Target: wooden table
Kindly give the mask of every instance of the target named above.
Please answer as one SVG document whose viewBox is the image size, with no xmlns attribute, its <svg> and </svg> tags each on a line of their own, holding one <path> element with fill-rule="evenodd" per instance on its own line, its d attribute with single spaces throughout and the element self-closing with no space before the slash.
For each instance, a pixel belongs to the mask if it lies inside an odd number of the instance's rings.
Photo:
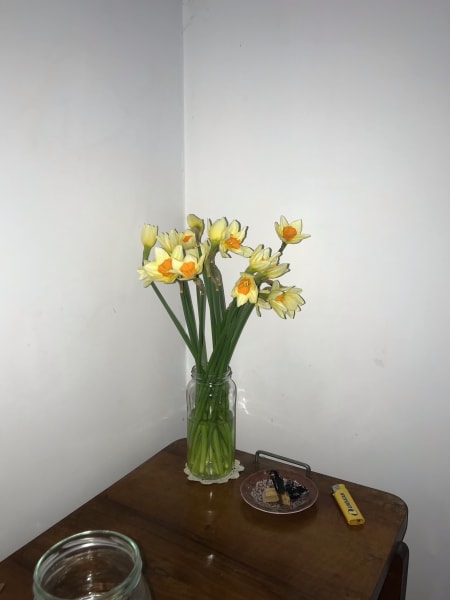
<svg viewBox="0 0 450 600">
<path fill-rule="evenodd" d="M 240 485 L 244 477 L 257 470 L 281 465 L 265 457 L 255 464 L 254 455 L 237 451 L 237 457 L 246 468 L 239 479 L 223 484 L 203 485 L 188 480 L 183 472 L 186 450 L 186 440 L 178 440 L 0 563 L 0 581 L 5 583 L 0 600 L 30 600 L 33 570 L 36 562 L 49 546 L 76 532 L 93 529 L 109 529 L 123 532 L 137 541 L 144 559 L 144 572 L 155 600 L 206 600 L 211 599 L 240 600 L 360 600 L 401 598 L 400 582 L 405 579 L 405 561 L 398 561 L 398 549 L 406 547 L 402 542 L 407 526 L 407 508 L 404 502 L 394 495 L 352 483 L 346 484 L 367 521 L 363 526 L 348 526 L 331 495 L 331 486 L 340 480 L 313 471 L 312 478 L 320 492 L 315 505 L 305 511 L 288 515 L 267 514 L 250 507 L 240 497 Z"/>
</svg>

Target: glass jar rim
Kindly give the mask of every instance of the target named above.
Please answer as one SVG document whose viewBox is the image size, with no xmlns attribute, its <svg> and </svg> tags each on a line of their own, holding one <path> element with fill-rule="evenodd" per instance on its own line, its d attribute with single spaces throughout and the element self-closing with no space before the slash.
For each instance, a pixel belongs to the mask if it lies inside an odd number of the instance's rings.
<svg viewBox="0 0 450 600">
<path fill-rule="evenodd" d="M 199 373 L 196 366 L 194 365 L 191 370 L 191 377 L 201 381 L 218 382 L 232 377 L 232 371 L 230 366 L 226 367 L 225 371 L 220 374 L 216 374 L 210 377 L 205 373 Z"/>
<path fill-rule="evenodd" d="M 49 600 L 66 600 L 59 596 L 55 596 L 46 591 L 41 582 L 43 577 L 52 566 L 56 564 L 66 555 L 77 550 L 91 549 L 95 547 L 111 547 L 126 553 L 132 561 L 132 568 L 123 581 L 104 593 L 104 599 L 113 598 L 117 593 L 126 591 L 127 586 L 132 590 L 140 580 L 142 569 L 142 561 L 139 549 L 135 541 L 127 535 L 116 531 L 99 529 L 79 532 L 65 538 L 52 545 L 40 558 L 36 564 L 33 576 L 33 590 Z"/>
</svg>

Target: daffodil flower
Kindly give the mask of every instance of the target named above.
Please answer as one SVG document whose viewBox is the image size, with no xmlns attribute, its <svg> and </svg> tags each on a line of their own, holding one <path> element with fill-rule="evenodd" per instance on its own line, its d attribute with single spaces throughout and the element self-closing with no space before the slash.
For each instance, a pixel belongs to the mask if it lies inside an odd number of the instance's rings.
<svg viewBox="0 0 450 600">
<path fill-rule="evenodd" d="M 249 267 L 247 268 L 247 272 L 252 273 L 258 273 L 269 279 L 277 278 L 289 271 L 289 264 L 285 263 L 278 264 L 281 253 L 277 252 L 272 257 L 271 252 L 273 251 L 269 248 L 264 248 L 264 246 L 260 244 L 252 253 L 249 259 Z"/>
<path fill-rule="evenodd" d="M 249 266 L 248 268 L 249 272 L 264 272 L 265 270 L 270 264 L 272 260 L 279 257 L 281 253 L 277 253 L 271 256 L 272 248 L 265 248 L 263 244 L 259 244 L 253 251 L 249 258 Z"/>
<path fill-rule="evenodd" d="M 277 280 L 273 282 L 272 287 L 267 297 L 267 301 L 277 314 L 279 316 L 284 319 L 288 316 L 290 318 L 294 318 L 295 314 L 305 302 L 300 294 L 302 290 L 293 286 L 289 287 L 281 286 L 280 282 Z"/>
<path fill-rule="evenodd" d="M 267 299 L 268 296 L 270 292 L 271 288 L 260 288 L 256 305 L 255 309 L 258 317 L 261 317 L 261 308 L 265 310 L 271 310 L 271 306 Z"/>
<path fill-rule="evenodd" d="M 197 246 L 197 242 L 196 235 L 194 231 L 190 229 L 186 230 L 180 234 L 179 239 L 180 237 L 180 242 L 184 249 L 193 249 Z"/>
<path fill-rule="evenodd" d="M 195 249 L 187 251 L 183 259 L 184 260 L 177 260 L 172 254 L 172 269 L 179 276 L 181 280 L 190 280 L 195 278 L 202 272 L 205 255 L 199 255 L 199 252 Z"/>
<path fill-rule="evenodd" d="M 174 250 L 176 246 L 182 244 L 183 237 L 183 233 L 178 232 L 175 228 L 167 232 L 160 233 L 157 237 L 157 240 L 161 246 L 167 253 L 171 255 Z"/>
<path fill-rule="evenodd" d="M 285 244 L 296 244 L 311 236 L 308 234 L 302 234 L 302 221 L 301 219 L 293 221 L 289 223 L 285 217 L 281 215 L 280 219 L 280 223 L 275 222 L 275 229 L 277 234 L 281 241 Z"/>
<path fill-rule="evenodd" d="M 145 265 L 149 262 L 148 260 L 144 260 L 143 265 L 142 267 L 137 269 L 137 271 L 139 275 L 139 281 L 143 281 L 143 285 L 145 288 L 149 286 L 153 282 L 153 278 L 149 275 L 145 269 Z"/>
<path fill-rule="evenodd" d="M 251 256 L 253 250 L 247 246 L 243 246 L 242 243 L 246 235 L 247 227 L 241 229 L 238 221 L 233 220 L 226 228 L 223 232 L 222 237 L 219 243 L 219 249 L 222 257 L 225 258 L 229 257 L 229 251 L 245 257 Z"/>
<path fill-rule="evenodd" d="M 278 264 L 275 264 L 267 269 L 264 273 L 265 278 L 268 279 L 274 279 L 280 277 L 286 273 L 290 270 L 289 265 L 288 263 L 282 263 Z"/>
<path fill-rule="evenodd" d="M 147 279 L 151 282 L 171 283 L 179 276 L 173 270 L 173 259 L 171 255 L 162 248 L 158 247 L 155 247 L 154 254 L 155 259 L 144 264 L 143 269 L 145 272 Z M 181 245 L 179 247 L 182 253 Z M 177 252 L 177 257 L 180 255 Z"/>
<path fill-rule="evenodd" d="M 236 298 L 238 308 L 239 307 L 248 302 L 252 304 L 256 304 L 258 297 L 258 288 L 254 278 L 251 274 L 245 273 L 241 273 L 240 278 L 235 285 L 231 293 L 232 297 Z"/>
</svg>

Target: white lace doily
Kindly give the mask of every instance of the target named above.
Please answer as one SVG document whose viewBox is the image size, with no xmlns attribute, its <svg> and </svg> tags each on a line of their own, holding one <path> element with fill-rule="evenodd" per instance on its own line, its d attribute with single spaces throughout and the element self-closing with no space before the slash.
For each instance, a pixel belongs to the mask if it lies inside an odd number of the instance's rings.
<svg viewBox="0 0 450 600">
<path fill-rule="evenodd" d="M 240 472 L 244 470 L 244 467 L 240 464 L 240 460 L 235 459 L 233 467 L 230 473 L 226 476 L 222 478 L 211 480 L 207 480 L 199 478 L 195 476 L 190 472 L 189 468 L 185 464 L 184 473 L 188 476 L 188 480 L 195 481 L 205 484 L 224 483 L 230 480 L 239 478 Z"/>
</svg>

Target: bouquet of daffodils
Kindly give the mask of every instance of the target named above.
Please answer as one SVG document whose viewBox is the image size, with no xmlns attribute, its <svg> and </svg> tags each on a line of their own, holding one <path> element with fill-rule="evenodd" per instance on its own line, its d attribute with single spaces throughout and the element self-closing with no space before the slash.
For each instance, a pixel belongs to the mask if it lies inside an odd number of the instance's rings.
<svg viewBox="0 0 450 600">
<path fill-rule="evenodd" d="M 275 230 L 281 242 L 279 250 L 273 254 L 271 248 L 260 244 L 254 249 L 243 244 L 248 229 L 235 220 L 229 222 L 224 216 L 215 221 L 207 220 L 206 236 L 204 238 L 204 221 L 192 213 L 186 217 L 188 228 L 183 231 L 173 230 L 160 234 L 156 225 L 144 224 L 140 238 L 144 247 L 142 265 L 137 271 L 145 287 L 152 287 L 182 337 L 194 360 L 196 374 L 207 382 L 215 381 L 227 372 L 239 338 L 253 309 L 261 317 L 261 309 L 273 309 L 278 316 L 284 319 L 294 317 L 304 303 L 300 288 L 282 285 L 278 279 L 289 271 L 289 264 L 279 262 L 287 245 L 299 243 L 310 235 L 302 233 L 302 220 L 289 221 L 283 216 L 275 224 Z M 219 416 L 220 396 L 205 391 L 197 400 L 197 421 L 187 441 L 196 457 L 214 453 L 214 461 L 218 462 L 217 455 L 227 453 L 219 448 L 221 441 L 224 448 L 231 443 L 234 433 L 224 434 L 222 428 L 217 429 L 211 428 L 211 414 L 226 420 L 226 415 Z M 233 254 L 249 259 L 246 268 L 240 271 L 239 277 L 231 291 L 231 301 L 226 302 L 221 272 L 216 263 L 216 257 L 229 258 Z M 178 319 L 161 292 L 159 284 L 178 284 L 185 325 Z M 205 339 L 207 314 L 209 318 L 211 339 L 208 346 Z M 221 472 L 229 466 L 229 458 L 223 460 L 226 465 Z M 196 471 L 202 476 L 201 466 Z"/>
<path fill-rule="evenodd" d="M 273 309 L 280 318 L 293 318 L 304 303 L 300 288 L 281 285 L 279 278 L 289 271 L 289 264 L 279 262 L 287 244 L 297 244 L 310 235 L 302 233 L 302 220 L 289 221 L 283 216 L 275 224 L 275 230 L 281 242 L 278 252 L 272 254 L 272 250 L 261 244 L 254 249 L 243 245 L 247 229 L 242 227 L 235 219 L 230 224 L 224 216 L 212 223 L 208 218 L 206 239 L 202 239 L 204 231 L 204 221 L 191 213 L 187 218 L 188 229 L 180 232 L 174 229 L 167 233 L 158 233 L 158 226 L 145 224 L 142 229 L 141 240 L 144 247 L 142 267 L 138 269 L 139 279 L 143 281 L 144 287 L 152 286 L 194 358 L 197 373 L 213 376 L 223 374 L 227 369 L 242 331 L 253 309 L 261 316 L 261 309 Z M 231 253 L 248 258 L 248 265 L 240 274 L 231 292 L 232 299 L 227 307 L 221 273 L 216 263 L 216 257 L 229 258 Z M 166 301 L 159 288 L 160 283 L 169 284 L 178 283 L 186 327 L 182 325 Z M 211 339 L 211 347 L 207 348 L 205 337 L 206 308 L 209 312 Z M 196 297 L 196 310 L 192 299 L 190 283 L 194 286 Z M 153 248 L 153 259 L 149 260 Z"/>
</svg>

